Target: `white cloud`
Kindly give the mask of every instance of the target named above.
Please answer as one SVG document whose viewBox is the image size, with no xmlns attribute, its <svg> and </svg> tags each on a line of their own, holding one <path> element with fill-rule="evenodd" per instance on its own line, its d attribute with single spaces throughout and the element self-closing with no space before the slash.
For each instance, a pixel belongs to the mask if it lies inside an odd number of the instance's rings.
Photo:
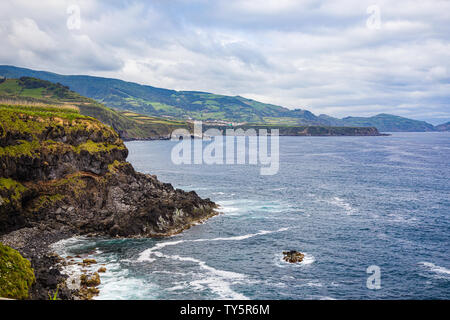
<svg viewBox="0 0 450 320">
<path fill-rule="evenodd" d="M 390 112 L 417 118 L 450 118 L 450 22 L 450 2 L 438 0 L 425 2 L 412 0 L 392 1 L 379 0 L 381 27 L 378 31 L 366 28 L 367 8 L 375 2 L 354 0 L 332 1 L 309 0 L 305 1 L 284 0 L 270 1 L 242 0 L 192 1 L 178 0 L 130 1 L 44 0 L 37 2 L 11 0 L 0 2 L 0 36 L 5 43 L 0 54 L 0 62 L 64 73 L 109 76 L 156 86 L 176 89 L 208 91 L 222 94 L 239 95 L 289 107 L 304 107 L 316 113 L 327 113 L 334 116 L 371 115 L 381 112 Z M 67 30 L 67 6 L 74 4 L 81 6 L 82 30 Z"/>
</svg>

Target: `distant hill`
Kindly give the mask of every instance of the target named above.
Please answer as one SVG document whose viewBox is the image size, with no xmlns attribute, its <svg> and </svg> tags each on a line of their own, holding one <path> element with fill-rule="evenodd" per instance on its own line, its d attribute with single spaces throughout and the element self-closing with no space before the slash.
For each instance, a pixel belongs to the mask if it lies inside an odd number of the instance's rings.
<svg viewBox="0 0 450 320">
<path fill-rule="evenodd" d="M 118 111 L 108 108 L 94 100 L 82 96 L 59 83 L 53 83 L 48 81 L 30 77 L 22 77 L 18 79 L 0 79 L 0 107 L 12 109 L 28 108 L 32 107 L 44 110 L 65 110 L 74 111 L 84 116 L 96 118 L 102 122 L 109 125 L 115 129 L 123 139 L 169 139 L 174 129 L 184 128 L 193 133 L 193 123 L 188 121 L 154 117 L 135 113 L 130 111 Z M 255 125 L 247 124 L 231 126 L 236 129 L 279 129 L 280 135 L 301 136 L 312 136 L 379 135 L 378 129 L 371 127 L 342 127 L 320 126 L 280 125 Z M 224 122 L 205 122 L 203 130 L 214 127 L 223 130 L 230 128 L 229 124 Z"/>
<path fill-rule="evenodd" d="M 120 135 L 124 139 L 159 139 L 162 137 L 168 138 L 173 130 L 179 128 L 188 128 L 189 126 L 186 122 L 182 121 L 169 120 L 113 110 L 103 105 L 92 99 L 84 97 L 61 84 L 30 77 L 22 77 L 19 79 L 0 79 L 0 105 L 44 105 L 65 106 L 75 108 L 83 115 L 93 117 L 114 128 Z"/>
<path fill-rule="evenodd" d="M 18 78 L 25 76 L 38 78 L 61 84 L 68 87 L 81 95 L 91 98 L 113 109 L 137 113 L 155 117 L 170 117 L 181 120 L 191 119 L 212 121 L 217 120 L 238 123 L 244 123 L 274 125 L 316 125 L 320 126 L 375 127 L 380 131 L 386 132 L 405 131 L 435 131 L 434 127 L 428 123 L 391 115 L 383 114 L 372 117 L 349 117 L 342 119 L 335 118 L 325 115 L 317 116 L 307 110 L 299 109 L 291 110 L 284 107 L 260 102 L 238 96 L 228 96 L 196 91 L 178 91 L 158 88 L 115 79 L 75 75 L 60 75 L 53 73 L 9 66 L 0 66 L 0 75 L 9 78 Z"/>
<path fill-rule="evenodd" d="M 435 126 L 435 129 L 438 131 L 450 131 L 450 121 L 448 122 L 447 122 L 443 124 Z"/>
<path fill-rule="evenodd" d="M 382 132 L 422 132 L 435 131 L 434 126 L 424 121 L 419 121 L 397 116 L 386 114 L 381 114 L 371 117 L 347 117 L 342 119 L 344 125 L 349 126 L 372 126 L 377 127 L 378 130 Z"/>
</svg>

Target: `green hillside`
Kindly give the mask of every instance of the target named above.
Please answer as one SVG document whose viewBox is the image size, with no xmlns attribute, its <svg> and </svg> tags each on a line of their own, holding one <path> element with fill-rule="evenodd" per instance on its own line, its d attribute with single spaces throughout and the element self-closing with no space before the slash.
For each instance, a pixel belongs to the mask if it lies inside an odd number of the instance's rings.
<svg viewBox="0 0 450 320">
<path fill-rule="evenodd" d="M 77 93 L 72 91 L 67 87 L 60 84 L 29 77 L 23 77 L 19 79 L 4 79 L 0 80 L 0 103 L 8 105 L 43 105 L 64 106 L 68 108 L 76 108 L 80 114 L 98 119 L 104 123 L 111 126 L 120 134 L 123 139 L 158 139 L 162 136 L 168 136 L 174 129 L 188 127 L 187 123 L 179 121 L 166 120 L 162 118 L 153 118 L 135 114 L 131 115 L 111 109 L 92 99 L 84 97 Z"/>
<path fill-rule="evenodd" d="M 111 108 L 159 117 L 167 116 L 179 119 L 212 120 L 219 120 L 233 122 L 245 122 L 275 124 L 279 123 L 284 124 L 321 125 L 320 119 L 309 111 L 300 109 L 292 110 L 279 106 L 263 103 L 238 96 L 228 96 L 196 91 L 179 91 L 157 88 L 114 79 L 86 76 L 67 76 L 46 72 L 8 66 L 0 66 L 0 75 L 9 78 L 18 78 L 23 76 L 34 77 L 66 85 L 79 94 L 96 100 Z"/>
<path fill-rule="evenodd" d="M 340 119 L 324 115 L 317 116 L 307 110 L 300 109 L 292 110 L 279 106 L 264 103 L 238 96 L 228 96 L 196 91 L 179 91 L 164 89 L 113 79 L 88 76 L 64 75 L 9 66 L 0 66 L 0 75 L 9 78 L 19 78 L 23 76 L 39 78 L 67 86 L 82 96 L 88 97 L 115 110 L 128 111 L 153 117 L 167 117 L 183 121 L 187 119 L 258 124 L 300 126 L 306 125 L 360 127 L 375 127 L 380 131 L 386 132 L 407 131 L 435 131 L 434 126 L 425 122 L 387 114 L 382 114 L 371 117 L 349 117 Z M 138 126 L 127 130 L 135 136 L 143 135 Z M 40 96 L 39 89 L 26 91 L 30 95 Z M 114 117 L 110 113 L 101 117 Z M 127 127 L 132 124 L 128 123 L 120 125 Z M 121 117 L 119 123 L 126 121 Z"/>
<path fill-rule="evenodd" d="M 381 114 L 371 117 L 349 117 L 342 119 L 343 125 L 348 126 L 372 126 L 376 127 L 379 131 L 386 132 L 420 132 L 435 131 L 434 126 L 424 121 L 419 121 L 397 116 L 386 114 Z"/>
</svg>

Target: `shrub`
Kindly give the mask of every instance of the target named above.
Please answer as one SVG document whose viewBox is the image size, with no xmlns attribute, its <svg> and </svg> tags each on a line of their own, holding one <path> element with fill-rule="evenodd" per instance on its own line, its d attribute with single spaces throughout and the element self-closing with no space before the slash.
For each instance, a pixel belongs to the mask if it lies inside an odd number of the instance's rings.
<svg viewBox="0 0 450 320">
<path fill-rule="evenodd" d="M 27 299 L 29 296 L 29 290 L 31 286 L 35 281 L 35 276 L 33 270 L 29 261 L 21 256 L 19 252 L 0 243 L 0 297 L 15 299 Z"/>
</svg>

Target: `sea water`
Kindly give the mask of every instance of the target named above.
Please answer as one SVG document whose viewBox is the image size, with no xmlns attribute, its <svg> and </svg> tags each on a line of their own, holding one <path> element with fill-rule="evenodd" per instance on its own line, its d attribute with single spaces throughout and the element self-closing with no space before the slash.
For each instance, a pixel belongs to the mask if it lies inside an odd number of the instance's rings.
<svg viewBox="0 0 450 320">
<path fill-rule="evenodd" d="M 138 171 L 157 175 L 159 179 L 185 191 L 195 190 L 200 196 L 209 198 L 220 205 L 222 214 L 173 237 L 162 239 L 98 239 L 76 238 L 65 240 L 54 246 L 61 255 L 87 254 L 106 266 L 107 272 L 102 274 L 99 299 L 450 299 L 450 133 L 395 133 L 386 137 L 280 137 L 280 171 L 274 176 L 260 176 L 259 167 L 250 165 L 174 165 L 171 161 L 171 151 L 176 142 L 166 141 L 134 141 L 126 144 L 130 152 L 128 159 Z M 289 264 L 282 260 L 284 250 L 298 250 L 306 255 L 301 264 Z M 370 266 L 379 266 L 379 290 L 367 285 L 371 273 L 366 272 Z"/>
</svg>

